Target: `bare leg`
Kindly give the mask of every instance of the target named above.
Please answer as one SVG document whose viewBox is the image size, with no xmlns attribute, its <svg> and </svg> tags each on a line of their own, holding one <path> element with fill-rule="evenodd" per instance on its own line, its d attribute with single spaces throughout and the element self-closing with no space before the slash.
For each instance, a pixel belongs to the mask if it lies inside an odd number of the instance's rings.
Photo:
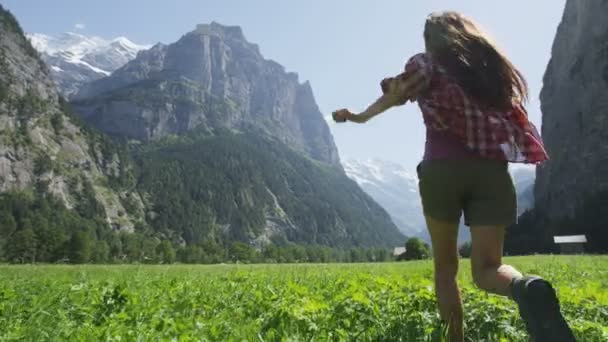
<svg viewBox="0 0 608 342">
<path fill-rule="evenodd" d="M 522 277 L 521 273 L 511 266 L 502 264 L 502 258 L 505 227 L 479 226 L 471 227 L 472 244 L 471 263 L 474 281 L 478 287 L 486 291 L 505 296 L 511 296 L 510 284 L 514 278 Z"/>
<path fill-rule="evenodd" d="M 501 262 L 502 256 L 504 235 L 505 231 L 504 227 L 481 226 L 471 227 L 472 243 L 471 261 L 474 280 L 478 287 L 492 293 L 512 297 L 518 303 L 520 314 L 526 324 L 527 329 L 533 341 L 555 341 L 574 342 L 575 338 L 572 332 L 560 311 L 559 301 L 550 283 L 538 277 L 524 277 L 514 268 Z M 514 279 L 516 279 L 515 283 L 511 286 Z"/>
<path fill-rule="evenodd" d="M 439 221 L 429 217 L 426 217 L 427 226 L 431 236 L 432 241 L 435 276 L 435 289 L 441 318 L 447 323 L 449 328 L 448 332 L 449 342 L 460 342 L 464 341 L 463 327 L 463 312 L 461 299 L 456 277 L 458 270 L 458 259 L 457 244 L 458 222 L 451 223 Z"/>
</svg>

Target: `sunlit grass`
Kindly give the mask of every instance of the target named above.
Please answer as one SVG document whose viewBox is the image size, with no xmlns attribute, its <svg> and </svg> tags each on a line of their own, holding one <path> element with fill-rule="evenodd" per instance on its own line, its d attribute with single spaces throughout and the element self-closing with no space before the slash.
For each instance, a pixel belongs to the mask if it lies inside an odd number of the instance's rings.
<svg viewBox="0 0 608 342">
<path fill-rule="evenodd" d="M 374 264 L 222 265 L 195 266 L 187 265 L 156 266 L 152 265 L 98 265 L 0 266 L 0 340 L 207 340 L 211 341 L 240 340 L 270 341 L 291 340 L 430 341 L 439 339 L 441 334 L 432 286 L 432 265 L 430 261 Z M 526 272 L 542 275 L 553 282 L 558 289 L 565 313 L 581 341 L 608 341 L 608 256 L 538 256 L 507 258 L 509 262 Z M 459 280 L 463 288 L 467 338 L 472 341 L 526 341 L 526 335 L 514 304 L 504 298 L 486 294 L 476 289 L 472 283 L 468 260 L 462 260 Z"/>
</svg>

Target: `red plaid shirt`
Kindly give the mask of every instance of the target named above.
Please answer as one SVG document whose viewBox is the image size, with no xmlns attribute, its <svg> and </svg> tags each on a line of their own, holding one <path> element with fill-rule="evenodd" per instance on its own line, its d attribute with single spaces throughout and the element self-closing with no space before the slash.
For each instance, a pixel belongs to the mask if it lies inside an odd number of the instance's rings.
<svg viewBox="0 0 608 342">
<path fill-rule="evenodd" d="M 453 133 L 471 150 L 485 158 L 524 163 L 539 163 L 549 159 L 545 150 L 540 136 L 535 126 L 529 121 L 523 104 L 514 102 L 513 106 L 509 111 L 484 110 L 476 101 L 466 94 L 460 86 L 437 64 L 426 54 L 422 53 L 414 56 L 409 60 L 403 73 L 392 79 L 397 81 L 397 85 L 390 88 L 389 92 L 394 92 L 395 97 L 399 98 L 398 102 L 417 101 L 421 109 L 427 129 L 440 130 L 448 130 Z"/>
</svg>

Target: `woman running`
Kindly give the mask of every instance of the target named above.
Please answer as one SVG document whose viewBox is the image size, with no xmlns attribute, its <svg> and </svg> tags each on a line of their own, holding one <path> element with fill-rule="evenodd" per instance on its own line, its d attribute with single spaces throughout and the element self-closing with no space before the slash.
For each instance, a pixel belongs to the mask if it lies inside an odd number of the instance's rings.
<svg viewBox="0 0 608 342">
<path fill-rule="evenodd" d="M 435 289 L 441 318 L 448 326 L 449 341 L 463 341 L 463 309 L 456 278 L 458 267 L 457 235 L 460 217 L 464 213 L 465 222 L 470 228 L 472 239 L 471 262 L 474 282 L 483 290 L 512 298 L 518 305 L 520 314 L 533 341 L 576 341 L 562 314 L 556 294 L 549 282 L 539 277 L 524 276 L 513 267 L 502 263 L 505 228 L 517 221 L 517 207 L 515 190 L 508 168 L 508 162 L 537 164 L 547 160 L 548 156 L 536 128 L 528 119 L 524 105 L 528 96 L 527 84 L 522 74 L 493 44 L 470 19 L 456 12 L 432 13 L 426 20 L 424 32 L 426 51 L 409 59 L 402 74 L 382 80 L 381 85 L 383 95 L 361 114 L 355 114 L 346 109 L 334 111 L 334 121 L 363 123 L 394 106 L 416 101 L 422 112 L 426 128 L 426 144 L 423 160 L 418 167 L 419 184 L 424 213 L 432 242 L 434 261 Z"/>
</svg>

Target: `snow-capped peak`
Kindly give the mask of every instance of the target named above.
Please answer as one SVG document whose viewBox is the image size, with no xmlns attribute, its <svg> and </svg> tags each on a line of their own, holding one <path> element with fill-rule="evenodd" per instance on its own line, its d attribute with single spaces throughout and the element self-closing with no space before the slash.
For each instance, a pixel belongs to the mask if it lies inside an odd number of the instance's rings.
<svg viewBox="0 0 608 342">
<path fill-rule="evenodd" d="M 359 186 L 387 211 L 399 229 L 406 235 L 424 237 L 424 220 L 418 190 L 418 180 L 415 170 L 410 171 L 404 166 L 397 163 L 379 159 L 373 158 L 364 160 L 352 159 L 346 159 L 342 163 L 346 173 L 349 177 L 359 184 Z"/>
<path fill-rule="evenodd" d="M 118 45 L 130 50 L 134 50 L 136 51 L 149 48 L 150 46 L 148 45 L 144 46 L 135 44 L 127 38 L 120 36 L 122 37 L 118 37 L 111 40 L 111 44 L 116 45 Z"/>
<path fill-rule="evenodd" d="M 403 166 L 397 163 L 385 160 L 374 158 L 364 160 L 348 159 L 342 162 L 344 169 L 349 176 L 354 179 L 360 184 L 366 182 L 382 182 L 401 183 L 408 186 L 414 186 L 417 182 L 417 176 L 414 171 L 409 171 Z"/>
<path fill-rule="evenodd" d="M 67 32 L 55 37 L 38 33 L 26 34 L 34 47 L 39 51 L 47 54 L 51 56 L 68 53 L 76 58 L 81 59 L 88 54 L 98 52 L 106 51 L 110 48 L 120 47 L 136 54 L 140 50 L 149 48 L 151 45 L 139 45 L 134 43 L 125 37 L 119 37 L 109 40 L 104 39 L 96 36 L 87 36 L 72 32 Z"/>
<path fill-rule="evenodd" d="M 55 79 L 63 95 L 68 97 L 77 91 L 79 87 L 86 83 L 108 75 L 136 57 L 137 53 L 141 50 L 150 48 L 152 45 L 139 45 L 122 36 L 110 40 L 95 36 L 87 36 L 72 32 L 68 32 L 55 36 L 37 33 L 26 34 L 34 48 L 40 52 L 45 62 L 49 65 Z"/>
</svg>

